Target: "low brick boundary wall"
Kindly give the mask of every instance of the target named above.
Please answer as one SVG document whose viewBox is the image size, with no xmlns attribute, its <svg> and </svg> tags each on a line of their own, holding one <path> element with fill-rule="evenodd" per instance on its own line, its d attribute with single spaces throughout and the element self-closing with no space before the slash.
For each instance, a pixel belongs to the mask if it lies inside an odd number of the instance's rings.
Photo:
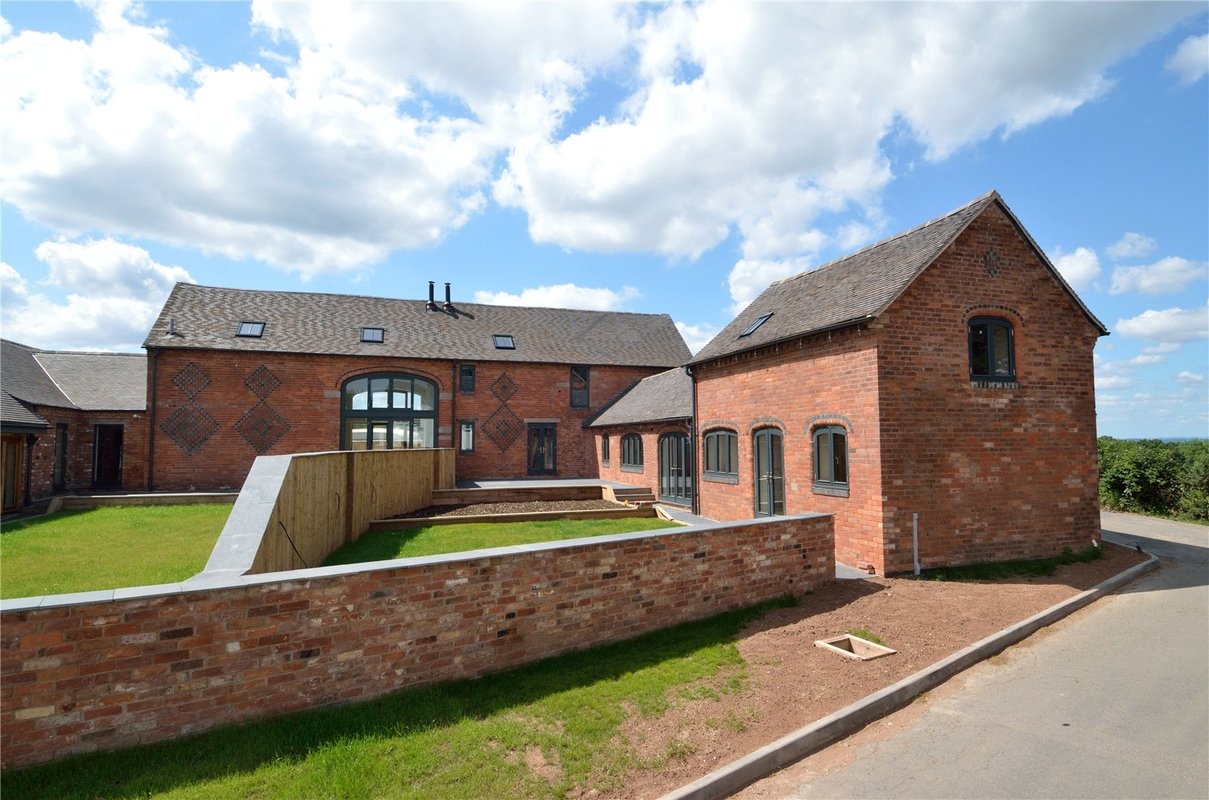
<svg viewBox="0 0 1209 800">
<path fill-rule="evenodd" d="M 364 700 L 403 688 L 481 675 L 568 651 L 603 644 L 784 595 L 800 595 L 834 578 L 833 517 L 813 514 L 494 549 L 460 554 L 239 577 L 214 586 L 174 585 L 0 602 L 0 765 L 6 768 L 44 762 L 72 753 L 115 748 L 168 739 L 218 726 L 307 708 Z"/>
</svg>

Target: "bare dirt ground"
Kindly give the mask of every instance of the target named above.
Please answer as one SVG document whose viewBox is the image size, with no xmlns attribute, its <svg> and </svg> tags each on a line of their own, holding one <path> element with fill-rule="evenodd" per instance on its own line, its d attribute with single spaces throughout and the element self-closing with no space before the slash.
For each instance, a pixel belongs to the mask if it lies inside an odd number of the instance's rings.
<svg viewBox="0 0 1209 800">
<path fill-rule="evenodd" d="M 1104 559 L 1060 567 L 1052 577 L 981 582 L 939 582 L 900 578 L 841 581 L 804 597 L 797 607 L 772 611 L 743 632 L 737 644 L 747 666 L 726 671 L 702 685 L 673 695 L 669 711 L 658 719 L 632 717 L 624 733 L 642 760 L 659 766 L 631 773 L 622 789 L 600 798 L 653 798 L 700 777 L 842 707 L 894 683 L 991 634 L 1089 588 L 1147 558 L 1133 550 L 1106 543 Z M 846 633 L 861 628 L 878 636 L 898 654 L 863 662 L 833 654 L 813 645 L 815 640 Z"/>
</svg>

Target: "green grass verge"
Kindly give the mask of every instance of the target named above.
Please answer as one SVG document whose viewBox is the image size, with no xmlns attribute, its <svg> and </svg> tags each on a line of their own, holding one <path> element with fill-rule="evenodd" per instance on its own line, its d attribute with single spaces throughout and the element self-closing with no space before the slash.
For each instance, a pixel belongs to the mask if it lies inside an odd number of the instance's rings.
<svg viewBox="0 0 1209 800">
<path fill-rule="evenodd" d="M 922 575 L 923 579 L 943 581 L 995 580 L 1008 578 L 1029 577 L 1046 577 L 1052 575 L 1059 565 L 1093 561 L 1103 557 L 1102 548 L 1090 547 L 1076 554 L 1067 548 L 1058 556 L 1044 559 L 1008 561 L 976 564 L 957 567 L 948 567 L 931 570 Z"/>
<path fill-rule="evenodd" d="M 408 530 L 368 532 L 355 541 L 333 552 L 322 564 L 328 566 L 457 552 L 504 546 L 678 527 L 680 525 L 657 518 L 604 519 L 566 519 L 508 523 L 502 522 L 428 526 Z"/>
<path fill-rule="evenodd" d="M 652 760 L 640 761 L 622 734 L 621 725 L 632 713 L 658 717 L 668 708 L 671 693 L 699 685 L 715 692 L 732 691 L 745 680 L 744 663 L 733 640 L 744 625 L 770 608 L 791 605 L 793 600 L 781 600 L 648 634 L 626 642 L 561 656 L 484 678 L 401 692 L 372 702 L 300 713 L 236 727 L 220 729 L 186 739 L 110 753 L 72 757 L 52 764 L 0 773 L 0 794 L 7 800 L 54 798 L 295 798 L 558 798 L 618 790 L 629 769 L 655 769 L 686 754 L 670 750 Z M 525 759 L 538 753 L 553 769 L 533 771 Z"/>
<path fill-rule="evenodd" d="M 863 628 L 854 628 L 847 631 L 848 635 L 868 641 L 872 643 L 884 646 L 884 642 L 875 634 Z"/>
<path fill-rule="evenodd" d="M 201 504 L 176 506 L 114 506 L 83 510 L 71 510 L 5 525 L 0 538 L 0 599 L 170 583 L 185 580 L 203 569 L 230 512 L 230 504 Z"/>
</svg>

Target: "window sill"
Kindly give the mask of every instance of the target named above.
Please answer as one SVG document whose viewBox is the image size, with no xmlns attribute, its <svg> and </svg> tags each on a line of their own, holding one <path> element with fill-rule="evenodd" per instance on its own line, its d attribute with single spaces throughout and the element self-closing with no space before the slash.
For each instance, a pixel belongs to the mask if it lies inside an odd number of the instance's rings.
<svg viewBox="0 0 1209 800">
<path fill-rule="evenodd" d="M 836 497 L 849 497 L 849 488 L 845 486 L 839 486 L 816 484 L 812 484 L 812 490 L 814 494 Z"/>
<path fill-rule="evenodd" d="M 622 464 L 620 470 L 624 472 L 639 473 L 643 473 L 645 468 L 641 465 L 628 465 Z"/>
<path fill-rule="evenodd" d="M 737 485 L 738 481 L 738 474 L 705 472 L 702 479 L 707 482 L 711 482 Z"/>
</svg>

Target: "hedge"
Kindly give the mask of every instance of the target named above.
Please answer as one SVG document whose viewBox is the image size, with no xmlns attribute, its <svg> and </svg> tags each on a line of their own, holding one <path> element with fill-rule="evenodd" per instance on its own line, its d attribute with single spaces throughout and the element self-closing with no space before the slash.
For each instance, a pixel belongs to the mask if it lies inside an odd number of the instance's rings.
<svg viewBox="0 0 1209 800">
<path fill-rule="evenodd" d="M 1157 440 L 1120 440 L 1105 436 L 1098 439 L 1100 470 L 1099 493 L 1101 505 L 1107 509 L 1209 521 L 1209 440 L 1201 439 L 1173 442 Z"/>
</svg>

